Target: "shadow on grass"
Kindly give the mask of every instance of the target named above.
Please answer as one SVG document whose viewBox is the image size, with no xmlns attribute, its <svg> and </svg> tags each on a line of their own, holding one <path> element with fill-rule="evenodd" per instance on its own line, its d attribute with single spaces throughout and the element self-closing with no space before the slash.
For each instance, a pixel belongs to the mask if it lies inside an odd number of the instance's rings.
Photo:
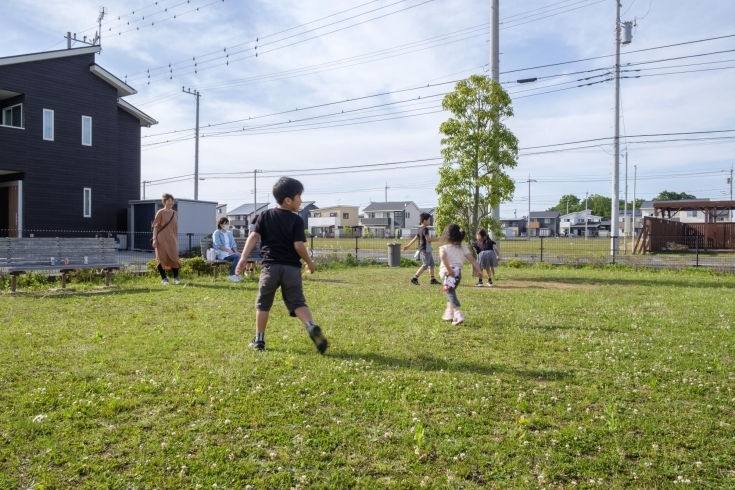
<svg viewBox="0 0 735 490">
<path fill-rule="evenodd" d="M 668 279 L 655 280 L 643 278 L 638 279 L 622 278 L 604 278 L 566 277 L 562 279 L 556 279 L 545 277 L 542 279 L 534 278 L 515 277 L 511 280 L 521 282 L 539 282 L 556 283 L 570 285 L 582 285 L 597 286 L 606 285 L 613 286 L 642 286 L 655 288 L 656 287 L 674 287 L 699 288 L 735 289 L 735 285 L 718 282 L 707 281 L 703 278 L 694 276 L 681 276 L 681 278 L 676 280 Z"/>
<path fill-rule="evenodd" d="M 96 296 L 101 295 L 108 296 L 117 295 L 146 294 L 154 292 L 157 290 L 150 288 L 136 288 L 132 289 L 94 289 L 71 291 L 67 292 L 59 291 L 38 291 L 26 293 L 27 295 L 47 299 L 64 299 L 73 296 L 94 295 Z"/>
<path fill-rule="evenodd" d="M 365 353 L 361 354 L 353 353 L 338 352 L 327 354 L 327 357 L 352 361 L 358 361 L 362 360 L 389 367 L 427 371 L 468 372 L 485 375 L 505 374 L 521 378 L 548 381 L 570 380 L 574 375 L 562 371 L 515 368 L 496 364 L 479 364 L 470 362 L 439 359 L 423 354 L 410 358 L 401 358 L 372 353 Z"/>
</svg>

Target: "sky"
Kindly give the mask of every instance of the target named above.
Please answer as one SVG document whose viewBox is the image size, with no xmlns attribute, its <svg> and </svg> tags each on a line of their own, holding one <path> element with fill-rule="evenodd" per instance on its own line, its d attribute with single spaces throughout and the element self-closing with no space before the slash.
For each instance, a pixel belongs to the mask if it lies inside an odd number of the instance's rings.
<svg viewBox="0 0 735 490">
<path fill-rule="evenodd" d="M 96 62 L 139 91 L 125 99 L 160 122 L 142 130 L 142 174 L 148 199 L 168 192 L 180 198 L 194 198 L 195 96 L 182 93 L 182 87 L 200 92 L 199 199 L 228 204 L 229 209 L 254 200 L 254 173 L 257 169 L 257 201 L 275 203 L 269 189 L 281 175 L 292 175 L 305 184 L 303 199 L 324 207 L 340 204 L 365 207 L 372 201 L 413 201 L 425 209 L 435 206 L 441 143 L 439 127 L 451 114 L 441 111 L 441 98 L 461 79 L 474 74 L 487 74 L 489 59 L 488 26 L 491 0 L 345 0 L 337 3 L 314 0 L 120 0 L 103 2 L 109 14 L 103 21 L 102 48 Z M 555 205 L 563 194 L 612 194 L 614 85 L 609 76 L 614 57 L 559 64 L 614 54 L 615 0 L 500 0 L 500 80 L 513 99 L 514 116 L 505 122 L 519 139 L 521 151 L 517 167 L 507 171 L 516 181 L 514 201 L 501 204 L 502 218 L 527 215 L 531 176 L 531 210 L 540 211 Z M 735 132 L 707 133 L 735 129 L 735 96 L 732 79 L 735 68 L 735 37 L 694 42 L 734 34 L 735 1 L 703 0 L 695 5 L 677 0 L 623 0 L 622 21 L 635 21 L 632 43 L 621 48 L 622 77 L 621 84 L 621 151 L 628 154 L 628 200 L 633 198 L 633 173 L 637 165 L 636 197 L 649 200 L 665 189 L 713 199 L 730 198 L 728 179 L 735 157 Z M 93 37 L 101 0 L 2 0 L 0 57 L 65 48 L 66 31 Z M 620 158 L 621 199 L 625 188 L 625 156 Z M 530 148 L 586 140 L 598 141 L 537 149 Z M 696 132 L 705 133 L 668 136 L 638 136 Z M 536 77 L 536 82 L 520 84 L 516 80 Z"/>
</svg>

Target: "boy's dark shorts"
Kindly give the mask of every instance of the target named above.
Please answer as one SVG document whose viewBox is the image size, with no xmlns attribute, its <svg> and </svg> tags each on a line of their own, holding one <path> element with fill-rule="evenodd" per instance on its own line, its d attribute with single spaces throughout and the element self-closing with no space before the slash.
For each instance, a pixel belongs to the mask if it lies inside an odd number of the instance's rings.
<svg viewBox="0 0 735 490">
<path fill-rule="evenodd" d="M 259 287 L 259 292 L 255 304 L 257 311 L 270 311 L 274 301 L 276 292 L 280 286 L 283 300 L 291 316 L 295 317 L 295 309 L 303 306 L 307 306 L 303 292 L 302 284 L 301 269 L 293 266 L 278 264 L 267 264 L 262 267 L 260 276 Z"/>
</svg>

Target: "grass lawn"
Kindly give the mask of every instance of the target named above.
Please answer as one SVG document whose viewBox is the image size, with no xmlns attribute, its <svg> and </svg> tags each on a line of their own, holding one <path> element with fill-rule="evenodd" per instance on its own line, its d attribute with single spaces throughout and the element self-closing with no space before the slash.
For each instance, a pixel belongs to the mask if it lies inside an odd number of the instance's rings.
<svg viewBox="0 0 735 490">
<path fill-rule="evenodd" d="M 136 488 L 393 488 L 680 488 L 735 488 L 735 365 L 733 361 L 734 276 L 697 271 L 658 272 L 615 269 L 501 269 L 496 288 L 459 287 L 467 323 L 457 328 L 439 319 L 445 305 L 440 287 L 408 285 L 413 269 L 361 268 L 322 271 L 305 281 L 306 297 L 332 345 L 325 356 L 319 356 L 301 326 L 277 304 L 270 317 L 266 352 L 256 354 L 246 347 L 252 336 L 256 282 L 236 284 L 204 278 L 187 279 L 184 286 L 163 287 L 153 278 L 132 279 L 115 292 L 35 293 L 0 298 L 0 488 Z"/>
</svg>

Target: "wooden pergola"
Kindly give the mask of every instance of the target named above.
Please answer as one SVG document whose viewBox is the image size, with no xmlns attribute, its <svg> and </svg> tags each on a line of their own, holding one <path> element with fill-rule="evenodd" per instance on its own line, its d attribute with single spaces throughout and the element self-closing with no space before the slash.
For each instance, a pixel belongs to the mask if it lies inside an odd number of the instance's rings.
<svg viewBox="0 0 735 490">
<path fill-rule="evenodd" d="M 654 216 L 669 219 L 675 214 L 688 211 L 699 211 L 703 212 L 707 223 L 712 223 L 716 222 L 716 217 L 722 215 L 724 211 L 730 212 L 735 209 L 735 201 L 710 201 L 682 200 L 680 201 L 660 201 L 654 202 Z"/>
<path fill-rule="evenodd" d="M 643 228 L 635 244 L 634 252 L 641 253 L 660 251 L 685 249 L 714 250 L 735 250 L 735 223 L 730 221 L 724 222 L 717 222 L 717 217 L 735 209 L 735 201 L 708 201 L 685 200 L 681 201 L 664 201 L 654 202 L 654 209 L 655 217 L 644 217 Z M 701 211 L 705 217 L 705 222 L 697 223 L 685 223 L 671 219 L 674 215 L 687 211 Z"/>
</svg>

